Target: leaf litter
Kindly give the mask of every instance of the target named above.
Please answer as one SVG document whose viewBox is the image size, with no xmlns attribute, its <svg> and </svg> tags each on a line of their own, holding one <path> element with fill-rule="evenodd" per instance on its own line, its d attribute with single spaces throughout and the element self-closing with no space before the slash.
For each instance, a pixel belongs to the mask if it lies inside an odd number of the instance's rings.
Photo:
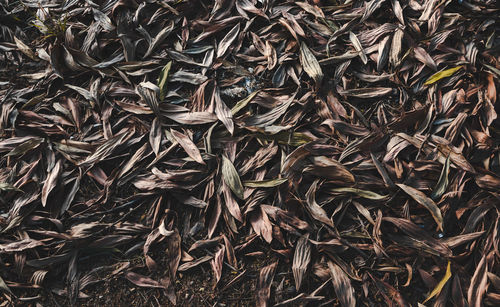
<svg viewBox="0 0 500 307">
<path fill-rule="evenodd" d="M 359 1 L 259 1 L 255 0 L 179 1 L 44 1 L 0 1 L 0 296 L 10 304 L 42 303 L 48 305 L 147 304 L 179 305 L 338 306 L 377 305 L 496 306 L 500 305 L 500 229 L 498 204 L 500 185 L 499 123 L 496 109 L 498 81 L 500 77 L 498 7 L 495 1 Z"/>
</svg>

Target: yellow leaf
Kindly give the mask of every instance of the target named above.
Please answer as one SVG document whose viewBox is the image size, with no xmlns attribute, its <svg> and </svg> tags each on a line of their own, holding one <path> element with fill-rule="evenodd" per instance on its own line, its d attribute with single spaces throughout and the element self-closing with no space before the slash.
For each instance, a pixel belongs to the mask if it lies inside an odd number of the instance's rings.
<svg viewBox="0 0 500 307">
<path fill-rule="evenodd" d="M 445 274 L 441 281 L 438 284 L 427 298 L 423 303 L 425 303 L 432 298 L 440 293 L 443 288 L 452 275 L 451 272 L 450 261 L 448 261 L 447 269 Z"/>
<path fill-rule="evenodd" d="M 424 84 L 426 85 L 430 85 L 444 78 L 452 76 L 452 75 L 463 67 L 464 66 L 459 66 L 457 67 L 452 68 L 442 71 L 438 72 L 432 75 Z"/>
</svg>

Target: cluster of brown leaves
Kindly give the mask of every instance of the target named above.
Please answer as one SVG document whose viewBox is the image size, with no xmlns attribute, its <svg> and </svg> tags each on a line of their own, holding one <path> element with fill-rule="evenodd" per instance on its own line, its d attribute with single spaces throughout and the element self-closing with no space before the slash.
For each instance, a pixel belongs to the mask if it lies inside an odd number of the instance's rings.
<svg viewBox="0 0 500 307">
<path fill-rule="evenodd" d="M 142 2 L 131 0 L 87 1 L 5 1 L 0 2 L 0 58 L 4 65 L 0 82 L 0 231 L 0 287 L 6 297 L 14 299 L 19 288 L 46 288 L 74 303 L 86 287 L 112 275 L 122 276 L 137 286 L 163 289 L 172 303 L 176 304 L 175 276 L 200 266 L 212 269 L 215 287 L 226 289 L 247 278 L 246 258 L 269 256 L 256 278 L 255 305 L 266 306 L 271 296 L 276 305 L 337 304 L 343 306 L 428 304 L 461 306 L 500 305 L 499 199 L 500 169 L 496 87 L 500 75 L 498 25 L 495 1 L 416 0 L 326 1 L 307 2 L 256 0 L 179 1 L 157 0 Z M 281 295 L 277 272 L 293 275 L 295 294 Z M 122 259 L 120 263 L 87 268 L 79 263 L 104 256 Z M 157 247 L 167 262 L 162 279 L 144 274 L 159 270 Z M 240 273 L 227 284 L 221 283 L 228 270 Z M 125 260 L 140 254 L 145 261 L 138 263 Z M 266 250 L 256 250 L 259 241 L 268 242 Z"/>
</svg>

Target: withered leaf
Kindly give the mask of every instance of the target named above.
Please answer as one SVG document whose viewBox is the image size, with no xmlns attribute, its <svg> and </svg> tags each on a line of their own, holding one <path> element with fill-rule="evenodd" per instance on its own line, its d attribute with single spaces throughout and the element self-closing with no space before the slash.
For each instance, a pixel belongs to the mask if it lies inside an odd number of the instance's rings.
<svg viewBox="0 0 500 307">
<path fill-rule="evenodd" d="M 204 162 L 200 152 L 198 148 L 188 136 L 177 131 L 173 129 L 170 130 L 170 131 L 172 135 L 179 144 L 193 160 L 201 164 L 205 165 L 206 163 Z"/>
<path fill-rule="evenodd" d="M 184 263 L 179 266 L 178 269 L 179 272 L 183 272 L 202 264 L 203 263 L 210 261 L 213 257 L 207 255 L 193 261 Z"/>
<path fill-rule="evenodd" d="M 56 186 L 58 180 L 63 169 L 63 161 L 59 159 L 47 176 L 42 189 L 41 200 L 42 204 L 44 207 L 46 206 L 48 197 L 50 193 Z"/>
<path fill-rule="evenodd" d="M 436 185 L 433 190 L 432 195 L 431 193 L 431 198 L 435 200 L 439 198 L 443 195 L 446 190 L 448 186 L 448 177 L 450 162 L 450 158 L 449 156 L 446 160 L 445 164 L 443 166 L 440 176 Z"/>
<path fill-rule="evenodd" d="M 296 91 L 290 98 L 283 102 L 278 106 L 274 108 L 270 111 L 266 113 L 252 116 L 244 120 L 247 126 L 264 127 L 272 125 L 278 118 L 284 114 L 292 103 L 297 93 Z"/>
<path fill-rule="evenodd" d="M 170 61 L 163 67 L 161 72 L 158 78 L 158 86 L 160 90 L 159 98 L 162 100 L 165 98 L 166 92 L 166 88 L 168 76 L 171 68 L 172 62 L 173 61 Z"/>
<path fill-rule="evenodd" d="M 270 290 L 272 282 L 273 281 L 278 262 L 276 262 L 264 267 L 260 271 L 256 289 L 257 290 L 256 297 L 256 306 L 260 307 L 264 307 L 268 306 L 267 302 L 270 296 Z"/>
<path fill-rule="evenodd" d="M 272 225 L 268 217 L 266 212 L 260 207 L 258 209 L 253 211 L 250 215 L 250 222 L 256 234 L 262 236 L 266 242 L 271 243 L 273 238 L 273 230 Z"/>
<path fill-rule="evenodd" d="M 278 186 L 289 180 L 285 178 L 276 178 L 278 179 L 273 179 L 258 181 L 244 181 L 243 184 L 245 187 L 254 188 L 263 188 L 261 187 L 269 188 Z"/>
<path fill-rule="evenodd" d="M 331 189 L 331 192 L 338 193 L 353 193 L 363 198 L 374 200 L 379 200 L 386 199 L 388 196 L 381 195 L 371 191 L 354 188 L 346 187 L 344 188 L 337 188 Z"/>
<path fill-rule="evenodd" d="M 415 58 L 421 62 L 435 71 L 437 70 L 437 66 L 433 59 L 432 58 L 423 48 L 419 47 L 415 47 L 414 50 Z"/>
<path fill-rule="evenodd" d="M 222 275 L 223 262 L 225 253 L 225 247 L 221 246 L 215 254 L 215 255 L 211 262 L 212 269 L 213 269 L 216 282 L 217 283 L 219 282 Z"/>
<path fill-rule="evenodd" d="M 125 278 L 134 284 L 140 287 L 157 288 L 165 288 L 164 286 L 159 283 L 159 282 L 148 277 L 131 271 L 129 271 L 124 274 Z"/>
<path fill-rule="evenodd" d="M 307 45 L 303 42 L 301 42 L 300 49 L 300 61 L 306 73 L 319 85 L 323 78 L 323 73 L 318 61 L 314 55 L 310 50 Z"/>
<path fill-rule="evenodd" d="M 350 40 L 357 52 L 358 52 L 361 59 L 364 64 L 367 64 L 368 60 L 368 59 L 360 42 L 356 35 L 352 32 L 349 32 L 349 36 Z"/>
<path fill-rule="evenodd" d="M 451 269 L 451 263 L 452 262 L 448 261 L 447 268 L 445 274 L 441 280 L 436 286 L 426 299 L 422 302 L 425 303 L 435 296 L 439 294 L 440 293 L 447 282 L 451 277 L 452 276 Z"/>
<path fill-rule="evenodd" d="M 233 164 L 227 157 L 223 155 L 222 158 L 222 176 L 224 181 L 238 198 L 244 200 L 244 188 L 237 171 Z"/>
<path fill-rule="evenodd" d="M 307 200 L 306 205 L 307 203 L 307 208 L 312 217 L 317 220 L 328 225 L 333 227 L 333 223 L 330 218 L 329 219 L 324 209 L 316 203 L 315 196 L 318 186 L 318 181 L 314 181 L 312 185 L 310 187 L 306 194 Z"/>
<path fill-rule="evenodd" d="M 303 235 L 305 236 L 300 237 L 296 244 L 294 256 L 293 260 L 292 269 L 294 277 L 296 289 L 300 291 L 301 284 L 309 264 L 311 260 L 311 245 L 308 240 L 308 235 Z"/>
<path fill-rule="evenodd" d="M 215 112 L 217 116 L 218 119 L 222 122 L 229 132 L 231 134 L 235 133 L 234 132 L 234 125 L 232 116 L 232 112 L 222 100 L 220 96 L 219 91 L 217 87 L 215 87 L 214 90 L 213 94 L 213 98 L 215 103 Z"/>
<path fill-rule="evenodd" d="M 452 76 L 453 74 L 462 68 L 462 66 L 458 66 L 453 68 L 452 68 L 441 71 L 434 74 L 427 79 L 424 84 L 426 85 L 430 85 L 444 78 Z"/>
<path fill-rule="evenodd" d="M 376 87 L 374 88 L 359 88 L 355 89 L 343 90 L 339 91 L 339 94 L 358 98 L 374 98 L 378 97 L 385 96 L 393 92 L 393 88 Z"/>
<path fill-rule="evenodd" d="M 162 134 L 161 125 L 157 117 L 153 121 L 149 135 L 149 140 L 154 153 L 158 155 L 160 148 L 161 141 L 162 137 Z"/>
<path fill-rule="evenodd" d="M 9 243 L 4 244 L 0 244 L 0 253 L 4 253 L 19 252 L 29 249 L 35 248 L 35 247 L 43 245 L 43 243 L 37 240 L 31 239 L 25 239 L 23 240 L 17 241 Z"/>
<path fill-rule="evenodd" d="M 422 192 L 412 187 L 402 184 L 397 184 L 398 188 L 399 187 L 416 201 L 427 209 L 432 215 L 438 226 L 441 231 L 443 230 L 443 218 L 441 212 L 439 208 L 432 199 L 428 197 Z"/>
<path fill-rule="evenodd" d="M 240 31 L 240 25 L 238 22 L 226 35 L 221 41 L 217 49 L 216 57 L 219 58 L 223 56 L 234 41 L 238 35 Z"/>
</svg>

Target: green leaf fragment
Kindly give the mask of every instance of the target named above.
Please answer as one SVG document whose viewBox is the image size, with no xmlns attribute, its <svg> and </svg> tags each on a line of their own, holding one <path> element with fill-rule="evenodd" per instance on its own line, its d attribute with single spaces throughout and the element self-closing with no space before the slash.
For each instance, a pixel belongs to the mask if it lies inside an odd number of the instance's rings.
<svg viewBox="0 0 500 307">
<path fill-rule="evenodd" d="M 164 66 L 159 76 L 158 81 L 158 86 L 160 89 L 160 100 L 162 100 L 165 98 L 167 81 L 169 72 L 172 64 L 172 61 L 170 61 Z"/>
</svg>

